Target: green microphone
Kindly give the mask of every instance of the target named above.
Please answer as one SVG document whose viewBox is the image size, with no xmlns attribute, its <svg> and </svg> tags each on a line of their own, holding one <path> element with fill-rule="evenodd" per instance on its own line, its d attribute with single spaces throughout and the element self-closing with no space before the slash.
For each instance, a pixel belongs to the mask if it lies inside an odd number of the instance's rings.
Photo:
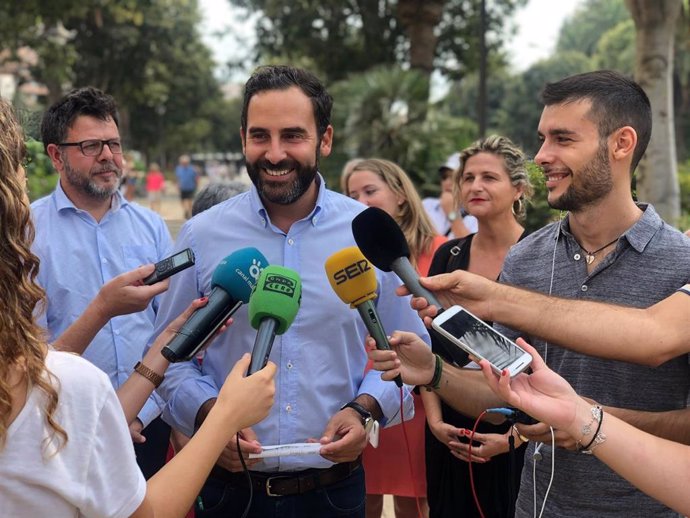
<svg viewBox="0 0 690 518">
<path fill-rule="evenodd" d="M 269 265 L 263 270 L 250 297 L 248 309 L 249 320 L 252 327 L 258 331 L 253 347 L 248 376 L 261 369 L 266 365 L 276 335 L 281 335 L 288 329 L 294 320 L 299 309 L 301 298 L 301 281 L 298 273 L 291 269 L 275 265 Z"/>
</svg>

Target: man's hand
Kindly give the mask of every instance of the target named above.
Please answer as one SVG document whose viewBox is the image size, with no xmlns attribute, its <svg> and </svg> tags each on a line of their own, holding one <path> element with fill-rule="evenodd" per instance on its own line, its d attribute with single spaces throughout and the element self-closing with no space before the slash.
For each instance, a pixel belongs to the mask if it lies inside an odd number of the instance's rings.
<svg viewBox="0 0 690 518">
<path fill-rule="evenodd" d="M 360 414 L 352 408 L 346 408 L 336 413 L 330 420 L 327 425 L 320 442 L 322 446 L 319 453 L 325 458 L 336 463 L 348 462 L 353 461 L 358 458 L 366 446 L 367 442 L 367 435 Z"/>
<path fill-rule="evenodd" d="M 262 459 L 248 459 L 248 453 L 260 453 L 262 449 L 255 433 L 251 428 L 245 428 L 240 433 L 240 447 L 245 463 L 248 468 L 258 463 Z M 239 458 L 237 447 L 236 434 L 228 443 L 219 458 L 216 464 L 228 470 L 234 472 L 243 470 L 242 464 Z"/>
<path fill-rule="evenodd" d="M 434 293 L 440 303 L 446 308 L 456 305 L 461 305 L 479 317 L 488 320 L 493 320 L 490 301 L 497 297 L 502 285 L 478 275 L 462 270 L 452 272 L 429 277 L 420 278 L 421 285 Z M 427 327 L 431 327 L 431 322 L 438 313 L 439 308 L 431 304 L 423 297 L 412 297 L 410 306 L 417 311 Z M 411 294 L 404 285 L 395 290 L 398 295 L 405 296 Z"/>
<path fill-rule="evenodd" d="M 400 374 L 404 383 L 415 385 L 426 385 L 433 379 L 435 364 L 435 357 L 428 345 L 414 333 L 395 331 L 389 340 L 392 350 L 370 350 L 368 354 L 369 359 L 373 361 L 373 368 L 383 372 L 381 379 L 388 381 L 392 380 Z M 367 338 L 367 348 L 374 344 L 373 338 Z"/>
<path fill-rule="evenodd" d="M 117 276 L 102 286 L 93 302 L 97 310 L 106 320 L 116 316 L 143 311 L 154 297 L 168 289 L 169 279 L 149 286 L 144 285 L 143 280 L 155 270 L 155 265 L 147 264 Z"/>
<path fill-rule="evenodd" d="M 141 433 L 143 430 L 143 423 L 136 417 L 129 426 L 130 435 L 134 444 L 141 444 L 146 442 L 146 437 Z"/>
</svg>

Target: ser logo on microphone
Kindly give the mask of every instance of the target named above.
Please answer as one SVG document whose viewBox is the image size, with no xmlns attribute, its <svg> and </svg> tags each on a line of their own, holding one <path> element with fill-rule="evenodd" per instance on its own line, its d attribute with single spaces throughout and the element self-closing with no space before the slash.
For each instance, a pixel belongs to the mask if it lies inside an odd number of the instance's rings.
<svg viewBox="0 0 690 518">
<path fill-rule="evenodd" d="M 366 259 L 362 259 L 340 270 L 336 271 L 333 276 L 337 286 L 367 271 L 371 270 L 371 265 Z"/>
<path fill-rule="evenodd" d="M 264 290 L 283 294 L 289 297 L 294 297 L 296 288 L 296 284 L 294 280 L 280 275 L 272 274 L 266 277 L 264 286 Z"/>
</svg>

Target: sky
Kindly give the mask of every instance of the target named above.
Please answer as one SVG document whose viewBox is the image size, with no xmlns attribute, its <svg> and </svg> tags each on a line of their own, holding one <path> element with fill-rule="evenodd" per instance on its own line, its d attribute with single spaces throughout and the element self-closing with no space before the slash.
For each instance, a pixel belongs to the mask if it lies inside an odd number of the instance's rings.
<svg viewBox="0 0 690 518">
<path fill-rule="evenodd" d="M 516 72 L 523 71 L 538 60 L 548 57 L 553 51 L 561 25 L 565 18 L 573 13 L 582 0 L 529 0 L 526 6 L 515 14 L 517 33 L 507 47 L 511 57 L 511 65 Z M 247 56 L 255 40 L 253 29 L 253 20 L 244 18 L 241 9 L 231 6 L 229 0 L 198 0 L 203 17 L 202 36 L 207 45 L 212 49 L 214 57 L 219 64 L 229 59 Z M 246 73 L 238 73 L 230 78 L 242 82 L 246 79 Z M 219 37 L 219 33 L 226 34 Z"/>
</svg>

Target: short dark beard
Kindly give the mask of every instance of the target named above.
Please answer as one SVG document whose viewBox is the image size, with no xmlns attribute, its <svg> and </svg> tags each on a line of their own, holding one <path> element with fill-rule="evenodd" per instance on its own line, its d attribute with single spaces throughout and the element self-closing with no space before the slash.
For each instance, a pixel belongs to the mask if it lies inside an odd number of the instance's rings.
<svg viewBox="0 0 690 518">
<path fill-rule="evenodd" d="M 294 160 L 288 159 L 283 160 L 275 165 L 264 159 L 260 159 L 253 163 L 247 162 L 246 166 L 248 174 L 252 182 L 255 186 L 261 198 L 271 203 L 282 205 L 288 205 L 293 203 L 301 197 L 309 188 L 313 182 L 318 172 L 318 163 L 319 153 L 317 148 L 314 165 L 304 165 Z M 261 169 L 274 170 L 282 170 L 295 169 L 297 178 L 290 185 L 284 186 L 263 178 L 261 174 Z"/>
<path fill-rule="evenodd" d="M 581 210 L 587 206 L 592 205 L 610 193 L 613 187 L 613 182 L 608 155 L 608 148 L 606 142 L 602 142 L 599 147 L 593 159 L 576 173 L 571 172 L 572 183 L 561 196 L 548 204 L 555 209 L 576 212 Z"/>
<path fill-rule="evenodd" d="M 118 189 L 122 175 L 122 170 L 111 162 L 103 165 L 102 170 L 112 170 L 116 172 L 118 176 L 118 181 L 111 188 L 99 187 L 96 183 L 91 180 L 90 176 L 84 176 L 72 167 L 66 155 L 63 152 L 62 156 L 67 182 L 73 187 L 90 198 L 98 200 L 104 200 L 112 196 Z"/>
</svg>

